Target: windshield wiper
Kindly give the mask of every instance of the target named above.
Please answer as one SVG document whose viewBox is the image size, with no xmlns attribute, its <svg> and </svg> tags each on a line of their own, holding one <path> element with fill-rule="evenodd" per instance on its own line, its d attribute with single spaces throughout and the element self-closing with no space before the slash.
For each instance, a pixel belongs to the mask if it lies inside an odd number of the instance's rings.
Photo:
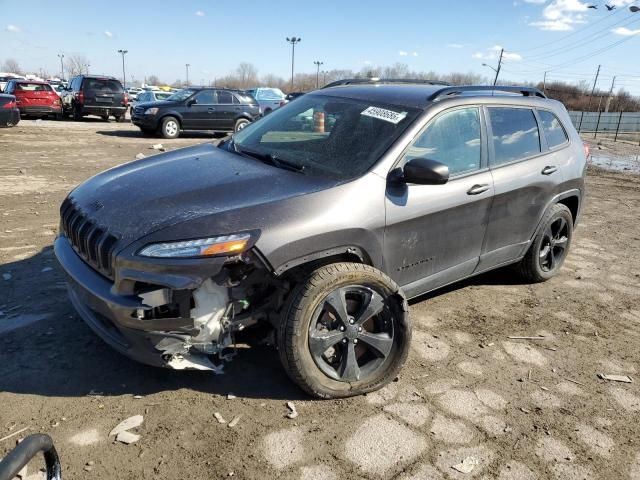
<svg viewBox="0 0 640 480">
<path fill-rule="evenodd" d="M 237 153 L 255 158 L 266 163 L 268 163 L 276 167 L 304 174 L 305 166 L 280 158 L 270 153 L 263 153 L 239 148 L 234 142 L 232 147 Z"/>
</svg>

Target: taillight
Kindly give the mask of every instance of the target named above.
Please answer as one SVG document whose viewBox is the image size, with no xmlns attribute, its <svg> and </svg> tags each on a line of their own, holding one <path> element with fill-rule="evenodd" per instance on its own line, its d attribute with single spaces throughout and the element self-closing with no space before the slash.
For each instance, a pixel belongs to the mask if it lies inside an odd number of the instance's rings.
<svg viewBox="0 0 640 480">
<path fill-rule="evenodd" d="M 83 91 L 80 91 L 75 93 L 75 96 L 78 103 L 83 104 L 84 102 L 84 95 Z"/>
<path fill-rule="evenodd" d="M 17 107 L 17 105 L 16 101 L 10 101 L 2 106 L 3 109 L 13 109 Z"/>
<path fill-rule="evenodd" d="M 125 91 L 124 96 L 123 105 L 127 106 L 129 102 L 129 98 L 127 93 Z"/>
<path fill-rule="evenodd" d="M 584 149 L 585 157 L 589 157 L 590 153 L 590 148 L 587 144 L 583 144 Z"/>
</svg>

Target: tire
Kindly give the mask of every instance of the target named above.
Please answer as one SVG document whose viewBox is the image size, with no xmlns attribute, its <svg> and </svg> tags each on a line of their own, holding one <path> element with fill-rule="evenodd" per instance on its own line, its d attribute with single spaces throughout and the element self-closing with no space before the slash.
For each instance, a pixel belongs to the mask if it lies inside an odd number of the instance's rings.
<svg viewBox="0 0 640 480">
<path fill-rule="evenodd" d="M 566 257 L 570 247 L 573 231 L 573 218 L 569 209 L 564 204 L 555 204 L 547 210 L 541 221 L 539 230 L 535 236 L 531 245 L 524 258 L 516 265 L 521 276 L 529 282 L 534 283 L 546 281 L 556 275 L 560 269 Z"/>
<path fill-rule="evenodd" d="M 109 115 L 101 115 L 102 120 L 108 122 L 109 122 Z"/>
<path fill-rule="evenodd" d="M 115 116 L 115 119 L 117 123 L 121 123 L 125 121 L 125 115 L 123 114 L 124 115 L 119 115 Z"/>
<path fill-rule="evenodd" d="M 171 116 L 166 116 L 162 121 L 159 130 L 163 138 L 170 139 L 174 139 L 179 137 L 180 131 L 180 126 L 179 122 L 175 117 Z"/>
<path fill-rule="evenodd" d="M 272 111 L 272 109 L 268 108 L 264 111 L 264 114 L 263 115 L 265 116 L 271 113 Z"/>
<path fill-rule="evenodd" d="M 243 129 L 252 122 L 245 118 L 241 118 L 236 121 L 234 129 L 234 132 L 238 132 Z"/>
<path fill-rule="evenodd" d="M 306 392 L 318 398 L 337 398 L 358 395 L 379 389 L 394 379 L 406 361 L 410 346 L 411 328 L 408 318 L 408 305 L 395 282 L 383 273 L 367 265 L 355 263 L 335 263 L 316 269 L 293 290 L 283 311 L 278 336 L 278 347 L 281 361 L 289 377 Z M 328 338 L 318 330 L 318 325 L 329 332 Z M 368 343 L 375 340 L 379 351 Z M 348 320 L 340 321 L 346 311 Z M 379 311 L 372 316 L 366 312 Z"/>
</svg>

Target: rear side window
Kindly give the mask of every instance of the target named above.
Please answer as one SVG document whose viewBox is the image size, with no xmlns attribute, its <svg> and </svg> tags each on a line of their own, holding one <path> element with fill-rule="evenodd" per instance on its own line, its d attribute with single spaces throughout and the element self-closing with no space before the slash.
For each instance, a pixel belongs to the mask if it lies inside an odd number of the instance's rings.
<svg viewBox="0 0 640 480">
<path fill-rule="evenodd" d="M 536 120 L 532 110 L 525 108 L 489 108 L 489 116 L 492 129 L 494 152 L 493 164 L 498 165 L 526 158 L 541 152 L 540 137 Z"/>
<path fill-rule="evenodd" d="M 233 102 L 233 97 L 231 93 L 227 91 L 218 90 L 217 93 L 218 104 L 232 104 Z"/>
<path fill-rule="evenodd" d="M 410 147 L 404 157 L 404 162 L 419 157 L 438 161 L 448 166 L 451 175 L 459 174 L 480 169 L 481 155 L 481 128 L 479 111 L 478 107 L 458 109 L 442 114 L 430 123 L 425 130 Z"/>
<path fill-rule="evenodd" d="M 537 110 L 541 121 L 541 126 L 550 149 L 564 144 L 568 142 L 568 138 L 564 128 L 558 118 L 553 113 L 543 110 Z"/>
<path fill-rule="evenodd" d="M 123 92 L 123 88 L 120 82 L 116 80 L 112 79 L 103 79 L 85 78 L 83 86 L 85 90 L 93 90 L 112 93 L 119 93 Z"/>
</svg>

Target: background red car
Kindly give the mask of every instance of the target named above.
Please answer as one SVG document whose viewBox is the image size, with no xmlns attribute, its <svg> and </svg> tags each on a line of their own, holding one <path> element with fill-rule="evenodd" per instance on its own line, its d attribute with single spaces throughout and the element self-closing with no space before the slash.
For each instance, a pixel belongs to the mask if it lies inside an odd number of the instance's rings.
<svg viewBox="0 0 640 480">
<path fill-rule="evenodd" d="M 40 81 L 26 80 L 10 80 L 5 87 L 4 93 L 15 95 L 17 106 L 22 116 L 34 116 L 43 117 L 51 115 L 57 118 L 62 118 L 62 104 L 59 96 L 48 83 Z"/>
</svg>

